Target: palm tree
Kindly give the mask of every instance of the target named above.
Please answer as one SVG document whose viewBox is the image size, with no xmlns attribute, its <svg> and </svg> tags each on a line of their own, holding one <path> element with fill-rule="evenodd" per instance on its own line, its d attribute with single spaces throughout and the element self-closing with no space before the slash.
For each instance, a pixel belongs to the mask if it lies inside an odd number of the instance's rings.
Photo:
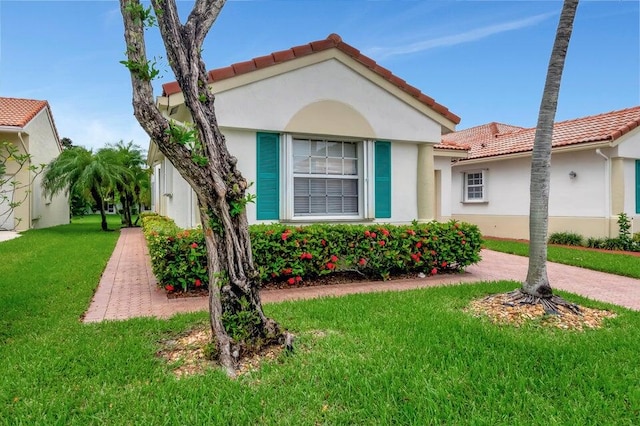
<svg viewBox="0 0 640 426">
<path fill-rule="evenodd" d="M 145 162 L 143 152 L 140 146 L 136 145 L 131 141 L 126 144 L 121 140 L 116 145 L 109 145 L 104 149 L 112 151 L 120 165 L 128 169 L 129 173 L 123 177 L 121 181 L 116 184 L 116 191 L 122 206 L 123 222 L 128 227 L 133 226 L 132 215 L 132 209 L 136 203 L 140 209 L 142 188 L 146 185 L 148 188 L 149 175 L 147 171 L 142 168 Z"/>
<path fill-rule="evenodd" d="M 550 167 L 553 129 L 562 74 L 578 4 L 578 0 L 565 0 L 563 6 L 548 67 L 546 80 L 540 107 L 532 155 L 530 191 L 530 216 L 529 220 L 530 234 L 530 244 L 529 263 L 527 277 L 517 296 L 523 303 L 541 303 L 548 312 L 557 313 L 556 307 L 560 304 L 578 309 L 575 305 L 571 305 L 552 293 L 546 269 L 547 253 L 548 207 L 550 180 Z"/>
<path fill-rule="evenodd" d="M 129 175 L 129 171 L 118 162 L 116 156 L 107 149 L 101 149 L 96 153 L 83 147 L 73 147 L 63 151 L 60 155 L 46 166 L 42 183 L 45 195 L 52 196 L 63 191 L 67 194 L 78 193 L 94 201 L 100 211 L 101 217 L 101 226 L 104 231 L 108 230 L 104 205 L 104 197 L 112 193 L 117 184 Z"/>
</svg>

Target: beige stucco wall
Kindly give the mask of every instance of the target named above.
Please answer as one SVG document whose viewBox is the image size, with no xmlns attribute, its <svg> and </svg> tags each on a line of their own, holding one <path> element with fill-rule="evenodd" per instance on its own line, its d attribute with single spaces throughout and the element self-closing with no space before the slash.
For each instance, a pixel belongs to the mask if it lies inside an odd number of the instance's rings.
<svg viewBox="0 0 640 426">
<path fill-rule="evenodd" d="M 529 239 L 529 220 L 528 216 L 484 215 L 454 215 L 454 219 L 471 223 L 478 225 L 483 235 L 504 238 Z M 549 235 L 556 232 L 571 232 L 579 234 L 586 238 L 593 237 L 597 238 L 610 236 L 615 237 L 617 234 L 617 218 L 608 219 L 595 217 L 556 217 L 550 216 L 548 232 Z"/>
<path fill-rule="evenodd" d="M 221 126 L 226 128 L 255 129 L 278 132 L 302 132 L 320 135 L 347 136 L 376 139 L 438 143 L 440 139 L 441 126 L 416 109 L 335 59 L 330 59 L 311 66 L 300 68 L 263 80 L 253 82 L 216 93 L 218 119 Z M 335 121 L 335 114 L 341 111 L 358 118 L 352 123 L 342 120 Z M 340 105 L 340 111 L 335 112 L 336 105 Z M 315 120 L 309 116 L 316 113 Z"/>
<path fill-rule="evenodd" d="M 35 178 L 32 186 L 31 201 L 31 228 L 42 228 L 69 223 L 69 211 L 68 198 L 63 192 L 51 198 L 45 198 L 41 187 L 42 179 L 42 173 Z M 28 135 L 28 145 L 33 164 L 47 164 L 58 156 L 61 151 L 53 125 L 47 109 L 44 109 L 24 127 L 25 131 Z"/>
<path fill-rule="evenodd" d="M 410 143 L 392 143 L 392 217 L 387 219 L 380 219 L 376 221 L 387 223 L 404 224 L 409 223 L 417 218 L 418 210 L 417 200 L 418 150 L 418 145 Z M 197 226 L 199 222 L 196 196 L 186 182 L 165 158 L 159 164 L 154 167 L 154 208 L 156 212 L 173 218 L 178 225 L 184 228 Z M 238 168 L 248 182 L 256 182 L 256 131 L 223 128 L 229 150 L 238 160 Z M 256 204 L 247 204 L 247 216 L 249 223 L 256 223 Z M 249 189 L 249 193 L 255 193 L 255 185 Z M 281 192 L 281 200 L 289 195 Z M 449 199 L 446 193 L 442 196 L 445 200 Z M 442 160 L 441 167 L 445 166 L 446 162 Z M 445 211 L 447 218 L 449 213 Z"/>
<path fill-rule="evenodd" d="M 434 119 L 438 114 L 359 64 L 350 59 L 332 57 L 335 51 L 319 55 L 312 55 L 302 61 L 294 61 L 214 83 L 211 87 L 216 94 L 216 113 L 229 150 L 238 160 L 238 168 L 249 182 L 256 182 L 256 132 L 265 131 L 296 136 L 322 137 L 360 141 L 369 140 L 391 140 L 392 172 L 392 217 L 382 221 L 394 223 L 408 223 L 419 218 L 418 198 L 423 197 L 421 215 L 430 220 L 438 215 L 433 208 L 436 193 L 445 200 L 445 214 L 450 215 L 450 196 L 442 195 L 444 187 L 436 191 L 432 149 L 422 150 L 422 161 L 418 161 L 420 144 L 436 144 L 440 141 L 443 124 Z M 188 210 L 189 202 L 183 195 L 191 192 L 186 183 L 174 171 L 172 197 L 156 196 L 156 211 L 171 217 L 181 226 L 188 226 L 194 222 Z M 249 203 L 246 214 L 250 223 L 256 223 L 256 206 Z M 445 179 L 450 176 L 450 161 L 442 161 L 439 166 Z M 181 101 L 181 94 L 159 100 L 175 105 Z M 173 118 L 186 120 L 183 107 Z M 163 178 L 158 176 L 154 193 L 158 193 Z M 424 152 L 429 152 L 429 161 L 424 160 Z M 447 125 L 453 127 L 446 119 L 439 117 Z M 165 173 L 156 167 L 156 174 Z M 422 182 L 418 186 L 418 175 Z M 282 193 L 281 199 L 289 194 Z"/>
<path fill-rule="evenodd" d="M 19 170 L 18 164 L 14 161 L 9 160 L 6 164 L 6 171 L 3 180 L 8 180 L 3 189 L 3 194 L 10 199 L 0 204 L 0 229 L 13 229 L 18 224 L 17 230 L 23 230 L 28 229 L 30 206 L 30 199 L 28 195 L 28 188 L 23 188 L 24 184 L 28 183 L 30 174 L 26 166 Z M 9 142 L 18 149 L 19 154 L 25 154 L 25 146 L 16 133 L 10 132 L 0 132 L 0 141 L 5 141 Z M 10 211 L 7 205 L 8 202 L 20 202 L 22 203 Z M 16 187 L 11 183 L 15 181 Z M 25 139 L 25 135 L 23 135 L 23 140 Z"/>
</svg>

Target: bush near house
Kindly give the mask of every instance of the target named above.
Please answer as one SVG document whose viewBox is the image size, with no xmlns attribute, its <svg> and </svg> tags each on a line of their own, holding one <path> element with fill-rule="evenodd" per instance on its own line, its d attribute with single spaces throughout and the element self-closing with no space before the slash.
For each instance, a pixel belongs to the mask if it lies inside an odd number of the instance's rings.
<svg viewBox="0 0 640 426">
<path fill-rule="evenodd" d="M 559 232 L 551 234 L 548 240 L 549 244 L 555 244 L 575 246 L 582 246 L 599 249 L 623 251 L 631 251 L 640 252 L 640 233 L 630 234 L 631 225 L 630 218 L 624 213 L 618 215 L 618 221 L 619 232 L 618 237 L 612 238 L 608 237 L 604 238 L 589 238 L 585 240 L 581 235 L 569 232 Z"/>
<path fill-rule="evenodd" d="M 388 279 L 392 276 L 420 272 L 430 275 L 446 272 L 457 272 L 480 260 L 481 236 L 478 227 L 470 224 L 452 221 L 444 223 L 434 222 L 401 226 L 377 224 L 367 225 L 337 225 L 321 224 L 294 227 L 282 224 L 253 225 L 249 228 L 255 265 L 262 283 L 271 282 L 285 282 L 295 286 L 303 281 L 338 272 L 356 272 L 370 278 Z M 207 285 L 206 256 L 202 229 L 181 230 L 168 218 L 147 215 L 142 221 L 151 256 L 154 273 L 160 285 L 171 291 L 179 289 L 185 291 Z"/>
</svg>

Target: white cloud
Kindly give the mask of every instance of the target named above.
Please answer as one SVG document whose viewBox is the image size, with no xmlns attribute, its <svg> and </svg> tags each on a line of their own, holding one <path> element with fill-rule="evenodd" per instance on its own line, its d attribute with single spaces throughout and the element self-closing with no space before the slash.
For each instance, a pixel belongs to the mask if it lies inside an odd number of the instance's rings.
<svg viewBox="0 0 640 426">
<path fill-rule="evenodd" d="M 68 105 L 56 105 L 52 107 L 57 129 L 61 137 L 69 137 L 75 145 L 93 149 L 99 149 L 110 143 L 116 143 L 121 140 L 125 142 L 133 141 L 144 149 L 148 149 L 149 138 L 132 115 L 117 114 L 107 110 L 96 113 L 89 111 L 80 111 L 76 108 Z"/>
<path fill-rule="evenodd" d="M 439 47 L 451 46 L 476 41 L 497 34 L 517 30 L 535 25 L 558 13 L 551 12 L 533 16 L 528 18 L 518 20 L 484 27 L 457 34 L 434 38 L 397 46 L 387 47 L 374 47 L 366 50 L 365 54 L 369 55 L 379 60 L 395 56 L 416 53 Z"/>
</svg>

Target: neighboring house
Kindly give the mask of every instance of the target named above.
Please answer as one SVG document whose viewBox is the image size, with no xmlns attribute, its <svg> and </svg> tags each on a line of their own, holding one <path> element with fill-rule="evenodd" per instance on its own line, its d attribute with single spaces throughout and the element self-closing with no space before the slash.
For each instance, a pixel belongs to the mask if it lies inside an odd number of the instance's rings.
<svg viewBox="0 0 640 426">
<path fill-rule="evenodd" d="M 616 237 L 618 232 L 617 215 L 624 212 L 634 221 L 634 232 L 640 232 L 640 106 L 622 110 L 556 123 L 554 127 L 552 151 L 549 208 L 549 232 L 575 232 L 587 237 Z M 536 128 L 523 128 L 497 123 L 491 123 L 442 136 L 442 146 L 469 147 L 469 157 L 454 162 L 452 178 L 453 197 L 452 218 L 477 224 L 484 235 L 528 239 L 529 191 L 531 154 Z"/>
<path fill-rule="evenodd" d="M 30 165 L 37 166 L 48 163 L 59 155 L 62 149 L 49 104 L 45 101 L 0 97 L 0 141 L 7 141 L 17 147 L 21 154 L 27 153 L 31 155 Z M 34 228 L 40 228 L 69 223 L 69 209 L 67 197 L 63 195 L 56 196 L 51 199 L 44 197 L 41 187 L 42 173 L 34 178 L 34 173 L 25 166 L 12 180 L 21 183 L 14 187 L 7 183 L 2 192 L 16 201 L 25 201 L 7 214 L 6 202 L 0 205 L 0 229 L 15 229 L 19 231 Z M 9 159 L 5 176 L 11 176 L 16 173 L 16 164 Z"/>
<path fill-rule="evenodd" d="M 440 143 L 442 135 L 453 131 L 460 119 L 446 108 L 341 40 L 338 35 L 332 34 L 326 39 L 284 50 L 209 72 L 210 86 L 216 97 L 216 114 L 229 150 L 238 160 L 238 168 L 249 182 L 256 183 L 249 191 L 257 193 L 256 204 L 247 205 L 249 223 L 268 222 L 310 223 L 315 221 L 409 223 L 413 220 L 426 221 L 436 219 L 447 220 L 451 215 L 451 159 L 467 156 L 466 150 L 456 146 L 433 147 Z M 191 227 L 199 223 L 195 194 L 152 142 L 149 151 L 149 163 L 153 170 L 153 210 L 173 218 L 181 227 Z M 189 123 L 190 117 L 178 84 L 174 82 L 163 85 L 163 93 L 157 104 L 169 119 Z"/>
</svg>

